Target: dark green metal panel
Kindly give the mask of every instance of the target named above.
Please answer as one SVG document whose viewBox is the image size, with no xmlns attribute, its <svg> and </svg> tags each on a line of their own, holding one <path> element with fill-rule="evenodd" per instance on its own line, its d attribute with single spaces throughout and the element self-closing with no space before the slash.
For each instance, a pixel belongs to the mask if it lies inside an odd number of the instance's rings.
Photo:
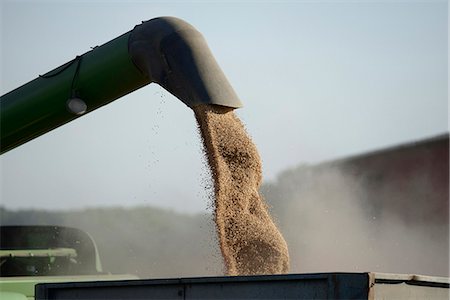
<svg viewBox="0 0 450 300">
<path fill-rule="evenodd" d="M 87 113 L 149 83 L 149 79 L 136 68 L 128 52 L 128 41 L 131 31 L 121 36 L 80 56 L 73 60 L 6 94 L 0 98 L 1 120 L 1 154 L 44 133 L 68 122 L 78 117 L 67 109 L 67 102 L 71 95 L 72 84 L 77 96 L 87 104 Z M 80 71 L 75 77 L 78 66 Z"/>
<path fill-rule="evenodd" d="M 56 299 L 60 300 L 89 299 L 177 299 L 184 300 L 217 299 L 227 300 L 238 299 L 359 299 L 369 299 L 369 275 L 365 273 L 319 273 L 315 274 L 298 274 L 276 275 L 186 278 L 156 279 L 98 282 L 36 284 L 36 300 L 45 300 Z"/>
<path fill-rule="evenodd" d="M 149 20 L 137 26 L 131 31 L 78 57 L 64 65 L 8 93 L 0 98 L 0 114 L 1 128 L 0 153 L 3 153 L 101 106 L 105 105 L 151 82 L 156 82 L 166 89 L 191 108 L 201 104 L 211 104 L 236 108 L 242 105 L 240 101 L 215 60 L 201 34 L 193 27 L 182 20 L 172 17 L 163 17 Z"/>
</svg>

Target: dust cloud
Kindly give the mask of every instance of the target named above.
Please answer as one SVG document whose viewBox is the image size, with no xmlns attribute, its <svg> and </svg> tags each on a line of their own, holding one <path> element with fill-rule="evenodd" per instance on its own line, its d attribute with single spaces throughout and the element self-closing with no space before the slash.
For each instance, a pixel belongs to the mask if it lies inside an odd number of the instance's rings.
<svg viewBox="0 0 450 300">
<path fill-rule="evenodd" d="M 438 216 L 427 218 L 423 205 L 432 206 L 430 196 L 420 201 L 412 196 L 417 189 L 426 189 L 431 195 L 433 191 L 426 179 L 409 181 L 408 193 L 401 192 L 394 186 L 390 189 L 375 187 L 363 176 L 355 176 L 338 167 L 331 166 L 318 168 L 307 167 L 285 172 L 279 176 L 277 182 L 265 184 L 263 192 L 278 217 L 278 222 L 290 248 L 291 273 L 327 272 L 367 272 L 398 273 L 443 276 L 449 276 L 449 239 L 448 220 L 439 220 Z M 388 204 L 382 207 L 376 205 L 377 197 L 384 197 L 379 202 L 383 201 Z M 412 222 L 403 216 L 407 214 L 416 216 Z M 403 207 L 398 208 L 398 203 L 402 203 Z"/>
<path fill-rule="evenodd" d="M 412 192 L 406 195 L 402 192 L 372 187 L 363 176 L 355 176 L 338 168 L 300 167 L 281 173 L 274 182 L 262 184 L 261 191 L 268 203 L 273 216 L 289 247 L 290 273 L 336 272 L 340 271 L 398 273 L 444 276 L 449 276 L 448 220 L 440 219 L 436 212 L 426 212 L 424 206 L 432 206 L 432 196 L 424 197 L 422 201 L 412 200 L 411 194 L 416 194 L 415 189 L 431 191 L 426 179 L 413 180 L 406 188 Z M 96 242 L 105 272 L 116 274 L 133 274 L 143 278 L 158 278 L 188 276 L 206 276 L 223 275 L 223 264 L 213 217 L 209 214 L 189 215 L 154 207 L 111 207 L 66 211 L 24 210 L 13 211 L 0 207 L 0 224 L 5 225 L 63 225 L 78 228 L 90 233 Z M 390 207 L 381 207 L 372 204 L 379 197 L 387 200 Z M 395 202 L 410 203 L 401 205 L 400 210 L 395 210 Z M 413 222 L 404 217 L 409 214 L 414 215 Z"/>
<path fill-rule="evenodd" d="M 347 162 L 337 161 L 310 166 L 304 165 L 280 173 L 274 181 L 262 183 L 260 191 L 268 204 L 274 221 L 289 246 L 290 273 L 345 272 L 375 272 L 449 276 L 449 194 L 448 137 L 433 141 L 387 151 L 370 156 L 350 157 Z M 0 225 L 60 225 L 78 228 L 88 232 L 96 242 L 105 272 L 116 274 L 132 274 L 142 278 L 155 278 L 223 275 L 223 261 L 213 215 L 204 213 L 191 215 L 151 206 L 127 207 L 101 207 L 77 210 L 55 211 L 30 209 L 13 210 L 0 206 Z M 215 192 L 209 181 L 205 180 L 205 188 Z"/>
</svg>

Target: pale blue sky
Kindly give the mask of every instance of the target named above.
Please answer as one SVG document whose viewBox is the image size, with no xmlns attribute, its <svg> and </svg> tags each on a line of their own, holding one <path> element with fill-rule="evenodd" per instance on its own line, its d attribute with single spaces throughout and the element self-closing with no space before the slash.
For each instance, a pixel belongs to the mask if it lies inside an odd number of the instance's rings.
<svg viewBox="0 0 450 300">
<path fill-rule="evenodd" d="M 131 29 L 142 21 L 165 15 L 177 16 L 193 24 L 204 36 L 217 59 L 245 106 L 238 111 L 260 151 L 266 179 L 273 180 L 280 171 L 305 163 L 310 164 L 349 156 L 417 140 L 448 132 L 448 1 L 239 1 L 226 2 L 202 1 L 1 1 L 1 95 L 18 86 Z M 206 210 L 208 199 L 203 186 L 208 182 L 201 156 L 201 147 L 192 111 L 159 87 L 153 84 L 1 156 L 1 204 L 7 207 L 66 208 L 107 205 L 157 205 L 190 212 Z"/>
</svg>

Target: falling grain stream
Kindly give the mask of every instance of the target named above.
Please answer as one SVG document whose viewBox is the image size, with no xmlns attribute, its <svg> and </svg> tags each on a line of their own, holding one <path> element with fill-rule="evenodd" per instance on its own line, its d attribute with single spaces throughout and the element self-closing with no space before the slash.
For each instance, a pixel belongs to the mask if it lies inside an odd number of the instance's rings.
<svg viewBox="0 0 450 300">
<path fill-rule="evenodd" d="M 282 274 L 288 272 L 289 264 L 289 258 L 287 244 L 271 218 L 266 205 L 258 191 L 262 180 L 261 161 L 257 150 L 241 122 L 230 108 L 211 105 L 198 105 L 194 110 L 203 140 L 204 146 L 214 183 L 215 222 L 222 255 L 228 275 Z"/>
</svg>

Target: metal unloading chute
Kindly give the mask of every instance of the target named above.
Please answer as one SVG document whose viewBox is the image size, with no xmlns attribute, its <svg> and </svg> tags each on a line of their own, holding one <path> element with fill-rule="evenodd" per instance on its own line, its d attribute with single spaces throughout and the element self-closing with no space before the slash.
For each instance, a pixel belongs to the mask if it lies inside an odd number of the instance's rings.
<svg viewBox="0 0 450 300">
<path fill-rule="evenodd" d="M 88 52 L 4 95 L 0 99 L 1 138 L 0 142 L 1 154 L 72 120 L 84 114 L 92 111 L 152 82 L 159 84 L 191 108 L 199 104 L 212 104 L 236 108 L 240 107 L 241 103 L 210 51 L 203 37 L 194 27 L 182 20 L 172 17 L 161 17 L 144 22 L 128 32 Z"/>
</svg>

